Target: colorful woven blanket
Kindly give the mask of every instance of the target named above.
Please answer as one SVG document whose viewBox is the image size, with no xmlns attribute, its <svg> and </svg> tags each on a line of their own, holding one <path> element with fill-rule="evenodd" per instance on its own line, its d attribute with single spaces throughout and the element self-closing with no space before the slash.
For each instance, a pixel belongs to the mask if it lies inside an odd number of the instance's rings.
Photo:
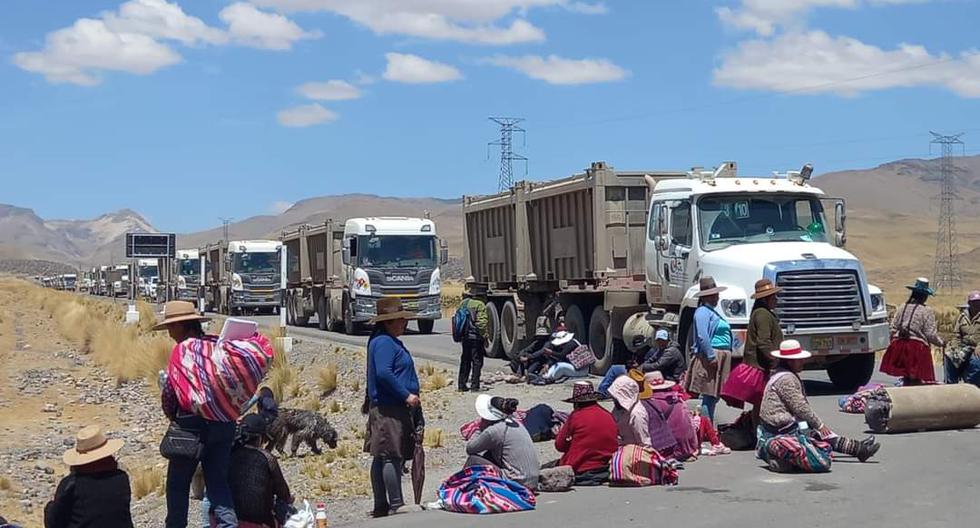
<svg viewBox="0 0 980 528">
<path fill-rule="evenodd" d="M 503 478 L 494 466 L 473 466 L 465 469 L 449 477 L 439 488 L 438 495 L 443 508 L 447 511 L 460 513 L 479 514 L 505 513 L 532 510 L 536 508 L 536 498 L 528 488 L 514 481 Z"/>
</svg>

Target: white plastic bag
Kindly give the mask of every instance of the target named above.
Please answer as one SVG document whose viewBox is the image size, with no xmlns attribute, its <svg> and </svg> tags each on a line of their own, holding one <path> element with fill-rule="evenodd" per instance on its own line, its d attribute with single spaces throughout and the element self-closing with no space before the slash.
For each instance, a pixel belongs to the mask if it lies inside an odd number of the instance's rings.
<svg viewBox="0 0 980 528">
<path fill-rule="evenodd" d="M 283 528 L 313 528 L 314 524 L 314 516 L 312 508 L 308 501 L 304 500 L 304 506 L 295 514 L 290 517 L 283 526 Z"/>
</svg>

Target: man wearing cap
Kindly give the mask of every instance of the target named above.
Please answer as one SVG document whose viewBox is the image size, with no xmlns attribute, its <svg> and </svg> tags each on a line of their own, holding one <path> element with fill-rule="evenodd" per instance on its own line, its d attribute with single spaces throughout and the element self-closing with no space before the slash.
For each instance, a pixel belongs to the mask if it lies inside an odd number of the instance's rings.
<svg viewBox="0 0 980 528">
<path fill-rule="evenodd" d="M 476 333 L 472 335 L 463 336 L 461 344 L 461 353 L 458 373 L 457 388 L 459 392 L 480 392 L 482 369 L 486 352 L 486 345 L 489 340 L 489 319 L 487 309 L 487 291 L 485 286 L 471 282 L 469 282 L 460 307 L 467 309 Z"/>
<path fill-rule="evenodd" d="M 53 500 L 46 505 L 44 513 L 44 528 L 70 528 L 88 526 L 130 528 L 134 527 L 130 511 L 131 491 L 129 479 L 126 473 L 120 469 L 114 456 L 123 447 L 124 441 L 120 439 L 107 439 L 99 425 L 91 425 L 83 428 L 76 434 L 75 447 L 64 453 L 63 460 L 70 468 L 70 473 L 59 483 Z"/>
<path fill-rule="evenodd" d="M 980 386 L 980 361 L 975 350 L 980 341 L 980 291 L 972 291 L 967 298 L 967 305 L 960 314 L 955 325 L 955 330 L 952 344 L 944 351 L 945 383 L 957 383 L 963 381 Z"/>
<path fill-rule="evenodd" d="M 618 434 L 617 425 L 612 415 L 597 403 L 604 397 L 596 391 L 590 381 L 576 381 L 572 388 L 572 397 L 562 401 L 572 404 L 574 409 L 556 436 L 555 449 L 563 454 L 558 462 L 558 466 L 570 466 L 575 474 L 575 484 L 580 486 L 604 484 L 609 478 L 609 463 L 618 446 Z"/>
<path fill-rule="evenodd" d="M 654 343 L 640 367 L 640 371 L 647 372 L 659 371 L 667 379 L 674 382 L 680 381 L 687 368 L 686 360 L 678 344 L 670 339 L 670 335 L 667 329 L 658 329 L 654 336 Z"/>
<path fill-rule="evenodd" d="M 540 359 L 544 349 L 550 340 L 551 333 L 546 316 L 538 316 L 536 323 L 535 335 L 529 344 L 518 352 L 515 358 L 511 362 L 511 369 L 513 373 L 521 379 L 525 379 L 532 375 L 537 377 L 542 366 Z"/>
</svg>

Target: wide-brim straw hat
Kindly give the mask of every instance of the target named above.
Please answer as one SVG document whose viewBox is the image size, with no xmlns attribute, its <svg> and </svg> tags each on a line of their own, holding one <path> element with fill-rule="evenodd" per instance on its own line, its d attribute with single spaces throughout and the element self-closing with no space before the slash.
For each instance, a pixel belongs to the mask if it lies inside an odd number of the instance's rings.
<svg viewBox="0 0 980 528">
<path fill-rule="evenodd" d="M 413 312 L 404 309 L 401 302 L 398 298 L 383 298 L 377 301 L 377 315 L 370 320 L 371 325 L 379 322 L 399 319 L 408 320 L 412 320 L 417 319 L 417 314 Z"/>
<path fill-rule="evenodd" d="M 761 279 L 755 283 L 755 292 L 750 296 L 754 300 L 768 297 L 782 291 L 782 288 L 774 285 L 769 279 Z"/>
<path fill-rule="evenodd" d="M 665 379 L 664 374 L 660 371 L 653 371 L 646 373 L 645 378 L 646 386 L 650 388 L 653 391 L 660 391 L 670 389 L 677 385 L 675 381 Z"/>
<path fill-rule="evenodd" d="M 930 287 L 929 279 L 919 277 L 913 285 L 909 286 L 906 286 L 906 288 L 914 292 L 924 293 L 930 296 L 935 295 L 935 290 Z"/>
<path fill-rule="evenodd" d="M 560 331 L 553 334 L 552 337 L 551 344 L 555 346 L 559 346 L 567 343 L 574 339 L 574 333 L 566 331 Z"/>
<path fill-rule="evenodd" d="M 605 398 L 603 395 L 595 391 L 593 383 L 585 380 L 583 380 L 574 382 L 572 389 L 572 397 L 562 400 L 567 403 L 578 403 L 597 402 Z"/>
<path fill-rule="evenodd" d="M 716 295 L 728 289 L 724 286 L 718 286 L 713 278 L 714 277 L 702 277 L 699 281 L 699 291 L 696 295 L 698 298 L 707 296 Z"/>
<path fill-rule="evenodd" d="M 163 319 L 153 327 L 153 330 L 161 330 L 172 324 L 187 321 L 207 321 L 211 319 L 198 313 L 193 303 L 186 301 L 170 301 L 165 304 L 162 313 Z"/>
<path fill-rule="evenodd" d="M 488 421 L 499 421 L 506 418 L 505 414 L 491 405 L 492 397 L 488 394 L 482 394 L 477 397 L 475 404 L 475 408 L 478 415 L 481 418 Z"/>
<path fill-rule="evenodd" d="M 804 350 L 799 342 L 791 339 L 792 340 L 784 340 L 780 345 L 780 349 L 771 352 L 770 355 L 777 359 L 786 359 L 790 360 L 797 359 L 807 359 L 812 357 L 811 352 Z"/>
<path fill-rule="evenodd" d="M 63 454 L 63 461 L 70 466 L 82 466 L 113 455 L 121 449 L 125 442 L 121 439 L 106 439 L 101 427 L 97 425 L 91 425 L 82 428 L 76 435 L 76 446 Z"/>
</svg>

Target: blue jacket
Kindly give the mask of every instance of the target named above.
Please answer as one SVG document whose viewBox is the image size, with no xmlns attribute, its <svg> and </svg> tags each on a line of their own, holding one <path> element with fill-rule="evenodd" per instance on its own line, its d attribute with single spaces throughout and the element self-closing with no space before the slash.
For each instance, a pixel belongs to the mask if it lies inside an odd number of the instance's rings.
<svg viewBox="0 0 980 528">
<path fill-rule="evenodd" d="M 372 403 L 379 406 L 404 406 L 409 394 L 419 394 L 420 385 L 412 358 L 400 340 L 382 333 L 371 338 L 368 347 L 367 383 L 368 395 Z"/>
<path fill-rule="evenodd" d="M 714 309 L 706 305 L 701 305 L 696 310 L 694 316 L 694 323 L 692 327 L 692 348 L 694 355 L 704 357 L 709 360 L 715 359 L 714 349 L 711 345 L 711 341 L 721 317 Z"/>
</svg>

